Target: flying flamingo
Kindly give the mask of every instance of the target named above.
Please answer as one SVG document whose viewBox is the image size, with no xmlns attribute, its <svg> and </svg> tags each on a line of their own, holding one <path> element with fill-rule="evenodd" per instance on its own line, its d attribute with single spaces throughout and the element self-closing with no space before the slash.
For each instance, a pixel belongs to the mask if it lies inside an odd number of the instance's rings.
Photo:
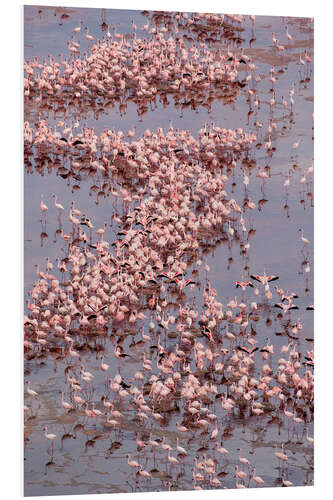
<svg viewBox="0 0 333 500">
<path fill-rule="evenodd" d="M 282 309 L 284 314 L 289 311 L 293 309 L 299 309 L 298 306 L 297 306 L 293 304 L 285 304 L 281 302 L 282 303 L 278 303 L 274 304 L 274 306 L 279 308 Z"/>
<path fill-rule="evenodd" d="M 279 279 L 279 277 L 275 275 L 266 275 L 266 270 L 264 270 L 264 272 L 263 276 L 257 275 L 250 275 L 251 278 L 255 280 L 260 282 L 261 284 L 265 286 L 266 285 L 271 281 L 273 281 Z"/>
</svg>

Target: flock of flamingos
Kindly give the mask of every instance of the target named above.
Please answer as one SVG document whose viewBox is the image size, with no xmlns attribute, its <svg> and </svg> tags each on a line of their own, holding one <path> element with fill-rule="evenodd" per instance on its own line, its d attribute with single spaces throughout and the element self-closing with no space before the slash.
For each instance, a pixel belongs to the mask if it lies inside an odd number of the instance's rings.
<svg viewBox="0 0 333 500">
<path fill-rule="evenodd" d="M 300 306 L 296 293 L 287 289 L 272 269 L 251 269 L 248 257 L 255 232 L 252 215 L 263 208 L 248 195 L 251 179 L 258 177 L 264 205 L 265 185 L 271 181 L 270 166 L 258 165 L 250 152 L 259 148 L 268 160 L 274 155 L 275 107 L 280 105 L 285 113 L 294 113 L 295 86 L 277 102 L 279 68 L 272 66 L 267 76 L 272 88 L 269 103 L 260 102 L 260 75 L 255 62 L 241 46 L 244 22 L 250 22 L 255 41 L 256 16 L 164 13 L 142 13 L 147 17 L 144 26 L 131 25 L 131 33 L 126 35 L 104 22 L 102 39 L 95 39 L 82 21 L 74 29 L 65 54 L 40 61 L 37 57 L 24 61 L 24 104 L 37 110 L 37 121 L 24 123 L 24 159 L 27 173 L 56 171 L 72 191 L 74 200 L 81 181 L 92 179 L 97 202 L 105 204 L 105 223 L 99 228 L 85 208 L 75 201 L 68 208 L 58 195 L 40 197 L 40 220 L 44 231 L 50 214 L 56 214 L 59 223 L 58 238 L 63 240 L 62 252 L 55 261 L 37 262 L 35 282 L 29 291 L 24 320 L 24 351 L 26 368 L 43 360 L 63 361 L 63 385 L 53 397 L 58 413 L 74 416 L 75 430 L 63 436 L 57 424 L 39 428 L 46 444 L 39 454 L 48 455 L 50 465 L 77 434 L 87 432 L 86 450 L 101 438 L 112 453 L 117 449 L 128 469 L 123 482 L 124 491 L 178 489 L 177 482 L 186 475 L 186 489 L 262 487 L 269 484 L 254 455 L 228 446 L 228 434 L 234 421 L 251 427 L 280 429 L 272 453 L 276 486 L 294 486 L 289 476 L 290 451 L 285 441 L 312 447 L 314 380 L 313 339 L 302 339 L 303 313 L 310 316 L 314 305 Z M 120 114 L 126 114 L 127 102 L 135 103 L 139 117 L 156 108 L 157 99 L 166 107 L 171 99 L 178 110 L 209 108 L 214 100 L 234 100 L 239 92 L 246 92 L 251 112 L 267 105 L 268 124 L 255 120 L 251 131 L 224 128 L 212 123 L 203 123 L 197 135 L 174 127 L 172 121 L 166 130 L 158 126 L 138 137 L 134 126 L 127 131 L 106 128 L 99 134 L 89 124 L 89 112 L 96 117 L 118 103 Z M 206 257 L 220 244 L 239 247 L 244 264 L 230 301 L 218 296 Z M 43 397 L 25 376 L 25 429 L 34 423 L 43 407 Z M 272 34 L 272 42 L 277 58 L 284 58 L 293 37 L 287 26 L 283 41 Z M 311 51 L 302 51 L 298 57 L 300 78 L 310 80 L 312 72 Z M 298 228 L 305 275 L 310 272 L 310 242 L 302 228 Z M 240 164 L 245 196 L 241 203 L 231 193 L 231 179 Z M 307 168 L 298 182 L 312 203 L 313 162 Z M 277 346 L 265 333 L 265 321 L 270 315 L 285 342 Z M 281 181 L 281 193 L 287 192 L 297 169 Z M 86 357 L 93 352 L 98 364 L 87 367 Z M 43 115 L 48 110 L 58 117 L 51 124 Z M 83 36 L 90 46 L 84 54 L 79 45 Z M 66 119 L 74 109 L 83 119 Z M 110 221 L 116 237 L 108 240 Z M 306 344 L 305 355 L 300 354 L 300 341 Z M 296 156 L 300 141 L 294 141 L 293 152 Z"/>
</svg>

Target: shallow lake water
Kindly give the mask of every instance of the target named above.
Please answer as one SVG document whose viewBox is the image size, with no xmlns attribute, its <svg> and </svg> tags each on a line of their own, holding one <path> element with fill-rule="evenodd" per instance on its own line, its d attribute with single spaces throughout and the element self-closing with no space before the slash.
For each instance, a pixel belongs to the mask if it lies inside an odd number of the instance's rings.
<svg viewBox="0 0 333 500">
<path fill-rule="evenodd" d="M 260 103 L 257 110 L 249 99 L 247 83 L 238 88 L 232 100 L 212 98 L 208 107 L 180 107 L 170 95 L 167 103 L 159 98 L 139 117 L 136 103 L 132 99 L 119 109 L 119 102 L 95 112 L 88 109 L 82 119 L 99 134 L 106 128 L 127 131 L 135 125 L 135 139 L 141 137 L 145 130 L 168 129 L 171 119 L 174 129 L 187 130 L 196 138 L 203 124 L 235 129 L 241 126 L 245 131 L 263 134 L 249 149 L 248 156 L 257 167 L 248 172 L 249 184 L 246 190 L 242 180 L 246 168 L 240 163 L 225 172 L 228 177 L 225 188 L 230 198 L 234 198 L 241 207 L 248 198 L 257 205 L 253 211 L 244 211 L 245 225 L 254 229 L 247 252 L 242 251 L 239 238 L 231 241 L 223 235 L 206 251 L 197 270 L 194 280 L 202 285 L 193 290 L 185 288 L 182 304 L 194 304 L 201 313 L 203 292 L 207 278 L 224 306 L 236 297 L 248 304 L 254 300 L 260 303 L 258 321 L 250 323 L 259 347 L 271 341 L 276 355 L 271 365 L 276 369 L 281 347 L 291 341 L 283 329 L 288 316 L 292 325 L 300 319 L 303 326 L 294 341 L 302 361 L 313 345 L 313 312 L 305 308 L 313 302 L 313 186 L 312 175 L 301 181 L 313 162 L 313 64 L 304 67 L 299 64 L 299 56 L 313 53 L 313 22 L 308 19 L 256 16 L 254 25 L 246 15 L 241 25 L 239 52 L 242 48 L 256 66 L 255 73 L 263 78 L 254 83 Z M 268 486 L 282 486 L 282 476 L 278 461 L 274 454 L 276 444 L 282 445 L 289 458 L 285 477 L 295 485 L 311 485 L 313 481 L 313 447 L 306 438 L 306 433 L 313 436 L 313 422 L 310 418 L 303 424 L 289 423 L 280 409 L 258 417 L 236 412 L 226 416 L 219 399 L 208 405 L 219 421 L 219 440 L 229 452 L 226 456 L 219 455 L 211 444 L 209 433 L 195 427 L 185 434 L 178 432 L 176 422 L 182 421 L 183 401 L 178 400 L 178 409 L 167 411 L 161 424 L 151 419 L 142 423 L 132 405 L 123 400 L 115 400 L 115 407 L 125 415 L 115 430 L 105 427 L 103 419 L 90 419 L 82 409 L 67 413 L 61 406 L 61 392 L 65 391 L 65 399 L 70 401 L 66 377 L 71 360 L 57 352 L 44 352 L 42 347 L 34 358 L 25 357 L 25 379 L 39 395 L 39 400 L 33 400 L 26 394 L 26 404 L 31 408 L 25 417 L 24 483 L 26 496 L 194 489 L 192 470 L 197 456 L 199 461 L 205 455 L 216 460 L 216 476 L 224 488 L 235 488 L 234 466 L 239 464 L 239 447 Z M 72 203 L 91 218 L 95 228 L 102 228 L 105 220 L 108 224 L 103 239 L 113 242 L 121 226 L 111 220 L 114 213 L 122 214 L 122 200 L 102 193 L 103 174 L 81 176 L 79 180 L 61 176 L 56 165 L 48 161 L 43 168 L 33 161 L 25 163 L 24 252 L 24 300 L 31 300 L 29 292 L 37 280 L 35 265 L 44 270 L 47 257 L 54 263 L 54 273 L 61 276 L 56 267 L 56 258 L 66 256 L 66 244 L 61 237 L 61 227 L 67 234 L 73 229 L 67 214 Z M 24 58 L 31 61 L 36 55 L 41 62 L 51 54 L 58 60 L 61 53 L 68 55 L 67 42 L 71 39 L 73 30 L 82 20 L 96 40 L 106 36 L 100 25 L 104 23 L 123 34 L 132 33 L 132 18 L 137 27 L 137 37 L 143 36 L 141 29 L 149 20 L 153 28 L 152 13 L 98 9 L 67 9 L 26 6 L 24 12 Z M 102 353 L 109 364 L 108 377 L 114 377 L 119 371 L 127 385 L 141 367 L 144 350 L 154 360 L 153 369 L 146 378 L 158 373 L 155 353 L 139 341 L 143 324 L 148 334 L 147 321 L 123 337 L 122 348 L 131 356 L 119 362 L 113 353 L 118 344 L 117 327 L 110 326 L 105 334 L 87 338 L 88 348 L 80 353 L 85 369 L 94 374 L 93 382 L 84 386 L 82 393 L 102 411 L 101 395 L 108 393 L 105 373 L 99 369 Z M 256 298 L 251 287 L 242 294 L 234 285 L 252 274 L 264 275 L 264 270 L 280 277 L 271 287 L 273 298 L 270 303 L 280 302 L 273 285 L 295 293 L 298 310 L 293 310 L 281 319 L 276 308 L 268 306 L 260 284 L 260 294 Z M 138 452 L 136 438 L 148 442 L 150 435 L 156 440 L 166 438 L 176 456 L 176 439 L 189 453 L 174 466 L 168 462 L 168 452 L 160 447 L 155 452 L 150 445 Z M 32 127 L 40 119 L 46 119 L 52 128 L 62 117 L 44 109 L 38 110 L 32 100 L 25 103 L 25 119 Z M 128 453 L 152 474 L 148 479 L 137 476 L 127 464 Z M 271 117 L 277 125 L 271 136 L 273 151 L 269 155 L 262 145 L 268 140 L 267 129 Z M 276 104 L 272 110 L 269 102 L 272 97 L 269 71 L 273 64 L 276 72 L 275 93 Z M 225 40 L 209 44 L 210 51 L 235 50 L 235 46 Z M 46 425 L 57 437 L 51 455 L 43 430 Z M 179 340 L 161 332 L 161 341 L 166 348 L 175 346 Z M 41 223 L 40 204 L 41 193 L 49 208 L 45 224 Z M 269 166 L 269 177 L 265 183 L 258 176 L 258 165 Z M 65 208 L 60 221 L 53 203 L 53 193 Z M 177 312 L 180 298 L 169 293 L 170 311 Z M 80 117 L 74 106 L 66 111 L 65 121 L 76 120 Z M 304 254 L 300 233 L 301 227 L 311 243 Z M 272 32 L 285 47 L 282 55 L 273 45 Z M 249 73 L 246 65 L 240 66 L 238 78 L 244 80 Z M 83 33 L 80 37 L 82 54 L 90 46 Z M 289 92 L 294 87 L 295 91 L 292 111 L 289 104 Z M 222 376 L 213 372 L 211 378 L 218 386 Z M 202 488 L 215 488 L 208 477 Z M 285 32 L 285 25 L 294 39 L 288 42 Z M 282 95 L 288 99 L 287 110 L 282 105 Z M 84 342 L 84 335 L 78 332 L 77 343 Z M 254 481 L 244 480 L 245 486 L 255 487 Z M 283 185 L 289 174 L 291 179 L 288 188 Z M 117 187 L 121 186 L 121 178 L 112 180 Z M 257 352 L 254 359 L 261 363 L 261 353 Z M 255 122 L 263 122 L 262 133 Z M 79 370 L 76 366 L 72 371 L 79 377 Z M 187 32 L 180 28 L 178 37 Z M 298 148 L 294 149 L 293 144 L 300 140 Z"/>
</svg>

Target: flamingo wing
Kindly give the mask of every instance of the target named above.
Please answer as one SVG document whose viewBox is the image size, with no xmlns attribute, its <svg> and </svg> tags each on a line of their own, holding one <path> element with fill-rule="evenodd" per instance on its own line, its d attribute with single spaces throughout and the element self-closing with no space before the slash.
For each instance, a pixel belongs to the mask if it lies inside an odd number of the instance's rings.
<svg viewBox="0 0 333 500">
<path fill-rule="evenodd" d="M 166 273 L 162 273 L 157 275 L 158 278 L 162 278 L 169 279 L 169 277 Z"/>
<path fill-rule="evenodd" d="M 261 277 L 258 275 L 250 275 L 251 278 L 257 281 L 262 282 L 262 277 Z"/>
<path fill-rule="evenodd" d="M 107 305 L 102 306 L 101 308 L 99 308 L 97 312 L 99 312 L 107 308 Z"/>
<path fill-rule="evenodd" d="M 185 287 L 189 285 L 195 284 L 195 282 L 190 280 L 188 280 L 184 283 L 186 283 L 185 286 Z"/>
<path fill-rule="evenodd" d="M 237 346 L 237 349 L 244 352 L 248 354 L 250 353 L 250 350 L 249 349 L 245 347 Z"/>
<path fill-rule="evenodd" d="M 156 280 L 155 280 L 151 278 L 152 279 L 150 279 L 146 282 L 151 285 L 156 285 L 157 284 Z"/>
</svg>

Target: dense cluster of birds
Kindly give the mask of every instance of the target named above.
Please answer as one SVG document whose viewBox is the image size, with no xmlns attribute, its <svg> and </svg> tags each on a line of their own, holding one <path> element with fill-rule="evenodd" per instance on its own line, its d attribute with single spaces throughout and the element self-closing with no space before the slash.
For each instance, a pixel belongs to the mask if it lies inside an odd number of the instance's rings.
<svg viewBox="0 0 333 500">
<path fill-rule="evenodd" d="M 115 29 L 112 35 L 108 29 L 105 39 L 93 43 L 94 38 L 87 32 L 86 37 L 91 45 L 90 50 L 81 55 L 80 42 L 81 24 L 74 30 L 72 40 L 67 43 L 71 56 L 66 58 L 63 54 L 59 62 L 51 55 L 42 62 L 36 57 L 24 63 L 24 94 L 27 105 L 32 102 L 35 109 L 49 109 L 56 114 L 72 108 L 85 110 L 108 105 L 119 98 L 123 109 L 126 101 L 130 100 L 136 103 L 140 114 L 144 113 L 149 102 L 153 103 L 158 96 L 168 104 L 167 97 L 172 96 L 177 104 L 196 109 L 200 106 L 208 107 L 211 100 L 217 97 L 232 96 L 238 89 L 238 69 L 240 64 L 246 64 L 245 57 L 237 56 L 228 49 L 214 53 L 207 48 L 205 43 L 185 42 L 183 38 L 167 35 L 167 30 L 145 29 L 147 37 L 136 36 L 136 27 L 132 25 L 134 34 L 129 38 Z M 254 63 L 249 67 L 255 69 Z"/>
<path fill-rule="evenodd" d="M 304 323 L 292 313 L 299 308 L 296 293 L 271 285 L 280 278 L 263 270 L 248 268 L 235 284 L 235 298 L 222 303 L 209 278 L 210 269 L 204 258 L 216 242 L 238 243 L 246 259 L 253 233 L 251 213 L 257 206 L 248 196 L 241 205 L 228 192 L 229 176 L 238 163 L 242 163 L 245 194 L 256 162 L 251 158 L 251 149 L 259 143 L 263 124 L 256 121 L 256 132 L 245 132 L 242 127 L 233 130 L 206 123 L 198 132 L 197 140 L 186 130 L 156 128 L 135 139 L 135 127 L 127 132 L 105 129 L 99 134 L 85 122 L 58 120 L 53 127 L 42 116 L 44 104 L 57 114 L 73 105 L 84 108 L 119 97 L 132 100 L 140 106 L 160 95 L 181 93 L 185 101 L 199 96 L 196 106 L 220 91 L 237 85 L 240 65 L 246 66 L 249 103 L 258 109 L 258 98 L 249 81 L 260 81 L 254 62 L 241 50 L 210 51 L 207 46 L 223 38 L 238 47 L 245 17 L 207 14 L 154 13 L 142 29 L 148 36 L 140 39 L 133 21 L 133 36 L 107 32 L 104 39 L 95 41 L 87 28 L 85 37 L 92 47 L 81 57 L 79 36 L 83 23 L 75 28 L 68 46 L 72 56 L 57 61 L 51 56 L 41 64 L 37 58 L 25 62 L 24 96 L 27 107 L 33 102 L 40 116 L 35 124 L 24 122 L 24 155 L 27 172 L 52 164 L 63 178 L 79 183 L 85 176 L 95 176 L 97 193 L 107 193 L 122 204 L 122 214 L 107 214 L 118 225 L 117 240 L 107 240 L 108 220 L 98 229 L 90 215 L 73 202 L 68 212 L 54 194 L 53 203 L 41 196 L 40 207 L 42 224 L 45 228 L 49 210 L 57 211 L 64 254 L 54 262 L 47 257 L 45 267 L 37 265 L 37 278 L 30 291 L 24 323 L 24 351 L 26 364 L 50 357 L 64 362 L 64 389 L 57 403 L 60 410 L 84 419 L 67 438 L 73 438 L 86 427 L 93 426 L 97 433 L 85 443 L 92 447 L 100 434 L 111 439 L 109 453 L 121 447 L 129 432 L 135 431 L 135 451 L 126 454 L 128 473 L 126 480 L 133 488 L 156 489 L 152 481 L 159 480 L 159 488 L 174 489 L 180 477 L 191 477 L 190 489 L 264 486 L 265 480 L 257 474 L 256 463 L 240 453 L 229 471 L 231 452 L 225 443 L 232 422 L 239 420 L 252 427 L 287 429 L 289 441 L 306 438 L 310 448 L 314 442 L 308 431 L 313 420 L 314 376 L 313 339 L 301 339 L 309 344 L 304 355 L 298 345 Z M 278 467 L 277 485 L 293 486 L 287 475 L 290 456 L 282 443 L 273 453 Z M 271 324 L 272 319 L 286 341 L 278 351 L 269 337 L 263 342 L 257 339 L 257 325 Z M 27 382 L 25 407 L 26 423 L 40 409 L 40 396 Z M 264 149 L 268 157 L 274 153 L 271 138 L 277 123 L 270 117 Z M 100 362 L 96 372 L 85 369 L 85 353 L 94 352 Z M 58 436 L 43 427 L 43 435 L 50 444 L 48 449 L 53 461 Z M 257 175 L 262 180 L 262 193 L 271 173 L 269 167 L 258 166 Z M 175 26 L 192 34 L 186 38 L 164 36 Z M 301 238 L 305 267 L 309 265 L 308 241 L 302 230 Z M 313 172 L 313 166 L 303 176 L 309 190 Z M 193 458 L 194 435 L 200 440 L 198 452 Z M 61 226 L 65 219 L 72 225 L 67 234 Z M 98 377 L 104 377 L 104 387 L 94 384 Z M 275 70 L 269 73 L 274 88 Z M 269 106 L 275 108 L 275 92 Z M 114 179 L 121 179 L 119 190 Z M 293 107 L 293 89 L 289 105 Z M 278 39 L 274 45 L 281 52 Z M 256 17 L 250 16 L 253 28 Z"/>
</svg>

